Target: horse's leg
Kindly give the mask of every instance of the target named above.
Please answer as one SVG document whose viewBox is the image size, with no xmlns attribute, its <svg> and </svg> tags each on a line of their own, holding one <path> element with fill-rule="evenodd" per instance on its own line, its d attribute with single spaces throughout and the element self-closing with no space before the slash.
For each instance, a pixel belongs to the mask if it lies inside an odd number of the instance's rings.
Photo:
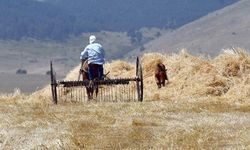
<svg viewBox="0 0 250 150">
<path fill-rule="evenodd" d="M 89 87 L 86 87 L 87 94 L 88 100 L 88 102 L 91 98 L 90 91 Z"/>
<path fill-rule="evenodd" d="M 89 99 L 89 90 L 87 86 L 86 88 L 87 95 L 88 101 Z"/>
<path fill-rule="evenodd" d="M 88 100 L 92 100 L 93 99 L 93 95 L 94 91 L 93 88 L 89 88 L 88 96 Z"/>
<path fill-rule="evenodd" d="M 166 76 L 165 72 L 162 72 L 161 75 L 161 83 L 164 88 L 165 86 L 165 82 Z"/>
<path fill-rule="evenodd" d="M 94 88 L 93 81 L 90 80 L 88 87 L 89 91 L 89 100 L 93 99 Z"/>
<path fill-rule="evenodd" d="M 169 81 L 167 73 L 166 72 L 166 75 L 165 82 L 166 80 L 168 85 Z"/>
<path fill-rule="evenodd" d="M 158 83 L 157 84 L 159 90 L 161 87 L 161 83 L 160 82 Z"/>
<path fill-rule="evenodd" d="M 160 78 L 159 77 L 159 73 L 155 73 L 155 81 L 159 89 L 160 88 L 161 88 Z"/>
<path fill-rule="evenodd" d="M 91 88 L 90 93 L 90 100 L 94 99 L 93 98 L 93 91 L 94 93 L 93 88 Z"/>
<path fill-rule="evenodd" d="M 94 92 L 95 94 L 95 98 L 97 98 L 98 92 L 98 83 L 95 81 L 99 81 L 98 80 L 96 77 L 92 83 L 92 87 L 93 91 L 92 90 L 92 95 L 94 98 Z"/>
<path fill-rule="evenodd" d="M 97 99 L 99 88 L 99 86 L 97 84 L 95 88 L 95 93 Z"/>
<path fill-rule="evenodd" d="M 165 87 L 165 80 L 163 80 L 162 83 L 163 87 Z"/>
</svg>

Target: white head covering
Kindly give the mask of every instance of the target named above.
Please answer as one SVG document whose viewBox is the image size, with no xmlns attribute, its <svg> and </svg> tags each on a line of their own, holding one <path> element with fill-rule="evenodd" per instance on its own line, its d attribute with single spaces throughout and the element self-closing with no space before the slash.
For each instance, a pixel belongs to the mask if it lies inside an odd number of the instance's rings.
<svg viewBox="0 0 250 150">
<path fill-rule="evenodd" d="M 96 39 L 97 38 L 93 35 L 92 34 L 89 38 L 89 43 L 92 44 Z"/>
</svg>

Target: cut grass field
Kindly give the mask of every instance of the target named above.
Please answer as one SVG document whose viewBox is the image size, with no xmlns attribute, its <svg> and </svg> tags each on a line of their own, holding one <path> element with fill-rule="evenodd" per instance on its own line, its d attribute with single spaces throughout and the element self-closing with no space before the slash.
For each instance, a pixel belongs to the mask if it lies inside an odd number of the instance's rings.
<svg viewBox="0 0 250 150">
<path fill-rule="evenodd" d="M 0 126 L 0 148 L 7 149 L 249 149 L 250 143 L 250 107 L 246 108 L 224 105 L 223 103 L 207 102 L 206 104 L 192 103 L 181 101 L 175 102 L 166 100 L 164 101 L 148 101 L 141 103 L 107 103 L 61 104 L 57 106 L 49 104 L 42 104 L 20 103 L 20 97 L 17 95 L 17 101 L 1 99 L 0 104 L 1 115 L 0 116 L 1 121 Z"/>
<path fill-rule="evenodd" d="M 82 103 L 64 103 L 60 102 L 57 106 L 51 103 L 50 88 L 47 87 L 30 95 L 25 95 L 17 92 L 10 95 L 0 95 L 0 148 L 5 149 L 158 149 L 250 149 L 250 77 L 250 59 L 249 54 L 240 49 L 237 49 L 237 54 L 230 51 L 224 53 L 211 60 L 193 56 L 183 51 L 181 53 L 168 56 L 157 54 L 146 54 L 142 59 L 145 89 L 144 101 L 141 103 L 132 102 L 126 103 L 107 103 L 90 102 Z M 134 65 L 121 61 L 116 61 L 105 65 L 105 69 L 110 71 L 110 77 L 125 77 L 134 75 L 135 70 Z M 153 72 L 154 68 L 152 67 L 157 61 L 161 61 L 168 67 L 170 82 L 166 87 L 158 90 L 154 81 Z M 66 79 L 72 79 L 77 78 L 79 65 L 67 75 Z"/>
</svg>

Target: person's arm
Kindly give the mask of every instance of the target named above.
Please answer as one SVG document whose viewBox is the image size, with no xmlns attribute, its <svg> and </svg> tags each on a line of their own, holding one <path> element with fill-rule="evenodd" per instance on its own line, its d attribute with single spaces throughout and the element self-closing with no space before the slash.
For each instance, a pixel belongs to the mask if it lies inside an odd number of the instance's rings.
<svg viewBox="0 0 250 150">
<path fill-rule="evenodd" d="M 88 56 L 87 48 L 86 48 L 81 52 L 80 57 L 81 61 L 82 60 L 87 58 Z"/>
<path fill-rule="evenodd" d="M 104 63 L 106 61 L 105 56 L 105 50 L 102 46 L 103 52 Z"/>
</svg>

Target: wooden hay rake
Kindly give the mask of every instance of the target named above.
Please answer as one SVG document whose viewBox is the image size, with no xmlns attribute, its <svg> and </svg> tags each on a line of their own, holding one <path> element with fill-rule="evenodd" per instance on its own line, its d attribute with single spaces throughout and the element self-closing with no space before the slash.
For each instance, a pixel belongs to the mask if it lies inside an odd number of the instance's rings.
<svg viewBox="0 0 250 150">
<path fill-rule="evenodd" d="M 63 102 L 80 102 L 93 101 L 91 100 L 98 102 L 133 102 L 137 101 L 142 102 L 143 100 L 143 76 L 142 67 L 140 63 L 139 59 L 137 56 L 136 63 L 136 68 L 135 77 L 129 78 L 120 78 L 112 79 L 106 78 L 102 80 L 93 80 L 91 84 L 92 84 L 98 87 L 98 93 L 99 94 L 95 95 L 95 98 L 90 100 L 87 95 L 87 92 L 86 87 L 90 85 L 90 81 L 89 80 L 77 81 L 57 81 L 56 78 L 53 68 L 52 63 L 52 61 L 50 65 L 51 73 L 51 83 L 52 99 L 55 104 Z"/>
</svg>

